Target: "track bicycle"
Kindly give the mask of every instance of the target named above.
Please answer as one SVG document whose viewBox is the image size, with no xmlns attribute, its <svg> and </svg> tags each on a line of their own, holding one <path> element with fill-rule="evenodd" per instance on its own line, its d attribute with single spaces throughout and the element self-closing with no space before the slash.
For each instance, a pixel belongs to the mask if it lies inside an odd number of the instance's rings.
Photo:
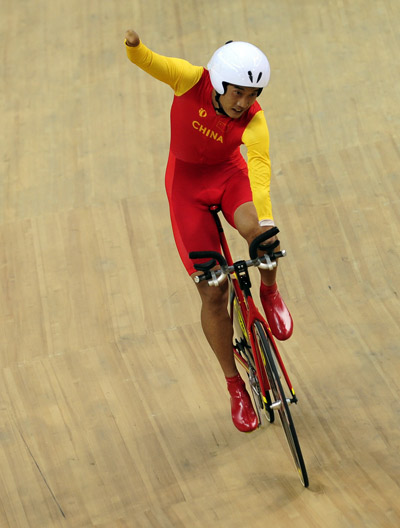
<svg viewBox="0 0 400 528">
<path fill-rule="evenodd" d="M 235 360 L 246 370 L 258 420 L 258 427 L 262 425 L 263 417 L 271 424 L 275 419 L 275 412 L 279 415 L 298 474 L 303 485 L 308 488 L 309 480 L 298 438 L 289 407 L 293 404 L 297 404 L 298 400 L 286 369 L 268 324 L 257 308 L 251 294 L 251 282 L 249 272 L 250 267 L 273 270 L 276 266 L 278 259 L 286 255 L 285 251 L 274 251 L 279 244 L 279 240 L 268 244 L 262 243 L 279 233 L 279 229 L 274 227 L 257 237 L 249 247 L 250 260 L 233 261 L 224 231 L 219 216 L 220 206 L 214 205 L 209 208 L 217 225 L 223 255 L 214 251 L 205 251 L 191 252 L 188 256 L 192 259 L 211 259 L 193 266 L 203 273 L 195 277 L 195 282 L 206 280 L 210 286 L 218 286 L 229 279 L 229 310 L 234 330 L 233 349 Z M 260 250 L 264 255 L 259 256 Z"/>
</svg>

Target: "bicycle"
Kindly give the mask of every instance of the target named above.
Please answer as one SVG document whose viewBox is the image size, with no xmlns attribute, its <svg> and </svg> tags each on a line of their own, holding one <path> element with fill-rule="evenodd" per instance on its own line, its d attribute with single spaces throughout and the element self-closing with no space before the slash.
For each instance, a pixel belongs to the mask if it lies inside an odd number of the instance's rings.
<svg viewBox="0 0 400 528">
<path fill-rule="evenodd" d="M 297 404 L 298 400 L 286 369 L 268 324 L 257 308 L 251 294 L 251 282 L 249 272 L 250 267 L 272 270 L 277 264 L 277 259 L 286 256 L 286 251 L 274 251 L 279 244 L 279 240 L 263 245 L 266 240 L 278 234 L 279 229 L 274 227 L 257 237 L 249 247 L 250 260 L 233 261 L 224 231 L 218 214 L 221 209 L 217 204 L 209 207 L 214 218 L 219 234 L 222 253 L 211 251 L 196 251 L 189 254 L 190 259 L 211 259 L 206 262 L 194 265 L 195 269 L 203 273 L 195 277 L 195 282 L 206 280 L 210 286 L 218 286 L 227 279 L 229 280 L 229 310 L 234 330 L 233 349 L 235 360 L 244 368 L 247 373 L 258 419 L 258 426 L 262 426 L 262 415 L 270 423 L 274 422 L 276 412 L 278 412 L 299 477 L 304 487 L 308 487 L 309 483 L 307 472 L 298 438 L 289 407 L 292 404 Z M 287 397 L 281 381 L 282 376 L 291 396 Z M 259 250 L 264 252 L 263 256 L 258 256 Z"/>
</svg>

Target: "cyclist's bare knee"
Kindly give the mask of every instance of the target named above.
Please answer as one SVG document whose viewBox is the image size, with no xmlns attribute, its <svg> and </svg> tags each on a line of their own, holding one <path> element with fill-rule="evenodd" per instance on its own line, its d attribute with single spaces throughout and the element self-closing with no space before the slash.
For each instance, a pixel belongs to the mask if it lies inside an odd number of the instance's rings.
<svg viewBox="0 0 400 528">
<path fill-rule="evenodd" d="M 252 230 L 242 234 L 243 237 L 247 242 L 249 246 L 258 236 L 269 230 L 275 226 L 258 226 Z M 275 235 L 265 241 L 264 243 L 267 244 L 272 243 L 277 239 L 276 235 Z"/>
<path fill-rule="evenodd" d="M 256 210 L 253 202 L 248 202 L 238 207 L 235 213 L 234 218 L 235 224 L 237 229 L 240 234 L 247 242 L 250 245 L 255 238 L 269 229 L 270 229 L 274 226 L 260 226 Z M 267 243 L 275 241 L 276 237 L 273 237 L 267 241 Z"/>
<path fill-rule="evenodd" d="M 202 301 L 203 305 L 208 308 L 214 310 L 219 310 L 223 307 L 227 307 L 228 295 L 228 283 L 226 282 L 217 287 L 209 286 L 206 280 L 196 285 Z"/>
</svg>

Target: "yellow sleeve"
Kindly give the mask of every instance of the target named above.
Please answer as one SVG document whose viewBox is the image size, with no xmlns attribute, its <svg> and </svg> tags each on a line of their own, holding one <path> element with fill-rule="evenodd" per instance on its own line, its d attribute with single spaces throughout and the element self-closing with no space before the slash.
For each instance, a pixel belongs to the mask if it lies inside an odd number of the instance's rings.
<svg viewBox="0 0 400 528">
<path fill-rule="evenodd" d="M 157 79 L 169 85 L 174 91 L 175 95 L 182 95 L 195 85 L 200 79 L 203 73 L 203 67 L 199 66 L 194 66 L 187 61 L 182 59 L 166 57 L 155 53 L 145 46 L 141 41 L 137 47 L 128 46 L 125 41 L 127 56 L 137 66 Z"/>
<path fill-rule="evenodd" d="M 263 111 L 259 110 L 255 115 L 246 128 L 241 139 L 247 148 L 247 155 L 249 175 L 250 182 L 253 195 L 253 200 L 258 214 L 259 220 L 273 220 L 272 209 L 270 195 L 271 165 L 269 155 L 269 133 L 268 128 Z"/>
</svg>

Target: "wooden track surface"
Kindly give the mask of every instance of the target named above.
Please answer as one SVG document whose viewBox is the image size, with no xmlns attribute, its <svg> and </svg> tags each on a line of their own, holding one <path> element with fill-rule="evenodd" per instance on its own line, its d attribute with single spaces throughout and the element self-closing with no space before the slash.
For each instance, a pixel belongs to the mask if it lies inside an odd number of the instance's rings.
<svg viewBox="0 0 400 528">
<path fill-rule="evenodd" d="M 400 6 L 398 0 L 209 1 L 18 1 L 4 0 L 0 13 L 1 49 L 0 312 L 0 528 L 205 528 L 274 527 L 313 528 L 397 528 L 400 524 L 400 183 L 399 44 Z M 272 66 L 271 84 L 260 97 L 270 128 L 273 171 L 272 198 L 283 245 L 289 254 L 280 267 L 279 284 L 295 320 L 294 336 L 280 347 L 300 399 L 293 412 L 309 473 L 311 487 L 306 491 L 298 480 L 278 423 L 246 436 L 232 426 L 224 380 L 199 326 L 199 299 L 178 258 L 170 230 L 163 176 L 168 152 L 170 89 L 136 69 L 126 58 L 123 41 L 126 28 L 134 27 L 153 50 L 204 65 L 214 50 L 228 39 L 253 41 L 267 52 Z M 228 234 L 236 257 L 242 257 L 245 247 L 231 230 Z"/>
</svg>

